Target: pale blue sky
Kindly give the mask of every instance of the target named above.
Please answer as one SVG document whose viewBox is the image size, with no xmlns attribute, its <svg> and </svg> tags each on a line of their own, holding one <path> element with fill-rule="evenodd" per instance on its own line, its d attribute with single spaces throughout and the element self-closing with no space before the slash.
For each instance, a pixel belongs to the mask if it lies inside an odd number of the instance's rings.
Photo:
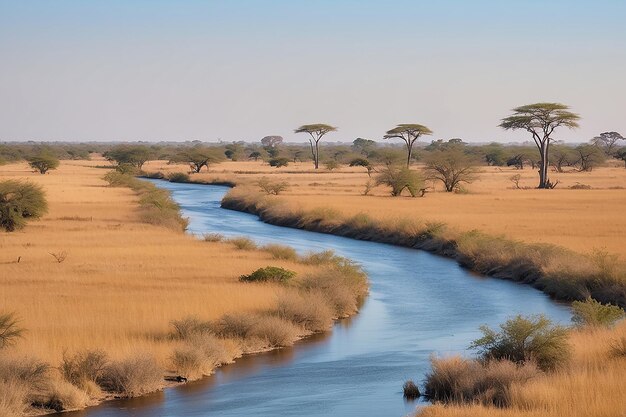
<svg viewBox="0 0 626 417">
<path fill-rule="evenodd" d="M 515 106 L 538 101 L 559 101 L 571 105 L 583 118 L 580 130 L 557 132 L 557 138 L 582 142 L 605 130 L 626 131 L 626 0 L 578 0 L 310 1 L 39 0 L 0 0 L 0 140 L 258 140 L 264 135 L 279 134 L 290 140 L 305 140 L 292 132 L 299 124 L 321 122 L 337 125 L 340 130 L 328 139 L 350 141 L 357 137 L 378 139 L 397 123 L 423 123 L 436 132 L 431 139 L 459 137 L 469 141 L 524 140 L 526 135 L 501 131 L 496 124 Z"/>
</svg>

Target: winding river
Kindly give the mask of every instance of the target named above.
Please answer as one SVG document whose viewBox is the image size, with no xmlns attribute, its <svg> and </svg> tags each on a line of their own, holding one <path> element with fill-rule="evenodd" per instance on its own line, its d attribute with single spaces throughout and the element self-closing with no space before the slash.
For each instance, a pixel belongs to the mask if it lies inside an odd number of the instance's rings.
<svg viewBox="0 0 626 417">
<path fill-rule="evenodd" d="M 169 190 L 190 221 L 189 232 L 196 234 L 215 232 L 230 236 L 247 235 L 259 243 L 279 243 L 292 246 L 302 253 L 330 249 L 361 264 L 368 274 L 371 285 L 370 295 L 357 316 L 334 324 L 333 331 L 299 342 L 292 348 L 241 358 L 235 364 L 222 367 L 214 376 L 138 399 L 111 401 L 84 411 L 68 414 L 72 416 L 106 417 L 139 416 L 143 417 L 214 416 L 232 417 L 323 416 L 406 416 L 422 404 L 403 401 L 401 386 L 406 379 L 421 381 L 429 368 L 429 356 L 434 352 L 441 355 L 458 353 L 467 354 L 466 346 L 479 335 L 477 328 L 482 324 L 496 326 L 511 315 L 544 313 L 555 321 L 566 324 L 570 319 L 569 309 L 552 301 L 538 290 L 516 283 L 477 276 L 461 268 L 453 261 L 417 250 L 269 225 L 259 221 L 256 216 L 220 208 L 220 200 L 229 189 L 225 187 L 155 181 L 156 185 Z"/>
</svg>

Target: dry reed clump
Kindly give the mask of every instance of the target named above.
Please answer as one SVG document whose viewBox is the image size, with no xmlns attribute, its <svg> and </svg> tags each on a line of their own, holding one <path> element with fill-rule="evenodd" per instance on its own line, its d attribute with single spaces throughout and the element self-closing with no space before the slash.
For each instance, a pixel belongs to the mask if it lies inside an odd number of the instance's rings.
<svg viewBox="0 0 626 417">
<path fill-rule="evenodd" d="M 173 201 L 168 191 L 159 188 L 149 182 L 140 180 L 130 175 L 124 174 L 117 171 L 111 171 L 103 177 L 112 187 L 126 187 L 130 188 L 138 194 L 141 211 L 140 215 L 143 222 L 182 231 L 186 230 L 189 221 L 181 216 L 178 204 Z"/>
<path fill-rule="evenodd" d="M 219 233 L 206 233 L 202 235 L 203 240 L 207 242 L 220 242 L 224 240 L 224 235 L 223 235 Z"/>
<path fill-rule="evenodd" d="M 448 403 L 478 403 L 486 405 L 506 406 L 511 403 L 507 393 L 513 383 L 523 383 L 542 374 L 535 364 L 531 362 L 526 362 L 522 364 L 516 364 L 506 359 L 494 360 L 483 362 L 471 359 L 466 359 L 459 356 L 447 358 L 431 358 L 432 371 L 426 377 L 425 392 L 432 400 Z"/>
<path fill-rule="evenodd" d="M 267 244 L 260 249 L 267 252 L 271 254 L 274 259 L 297 261 L 298 259 L 298 255 L 295 249 L 291 247 L 285 245 L 275 244 Z"/>
<path fill-rule="evenodd" d="M 90 395 L 95 396 L 99 395 L 100 391 L 98 383 L 101 382 L 108 360 L 106 353 L 98 350 L 88 351 L 79 352 L 71 356 L 64 356 L 60 367 L 60 371 L 63 377 L 70 383 L 80 388 Z"/>
<path fill-rule="evenodd" d="M 292 322 L 277 316 L 266 315 L 258 318 L 257 320 L 251 329 L 251 334 L 256 337 L 265 340 L 268 347 L 273 348 L 292 346 L 301 334 L 302 330 Z"/>
<path fill-rule="evenodd" d="M 126 397 L 133 397 L 155 391 L 161 388 L 163 384 L 163 371 L 152 356 L 147 354 L 138 354 L 126 359 L 108 364 L 104 370 L 100 384 L 103 389 Z"/>
<path fill-rule="evenodd" d="M 224 342 L 215 336 L 207 333 L 200 333 L 191 336 L 185 339 L 181 347 L 174 350 L 171 361 L 177 373 L 189 379 L 196 379 L 211 374 L 217 366 L 230 362 L 232 359 L 231 355 Z"/>
<path fill-rule="evenodd" d="M 226 242 L 233 244 L 237 249 L 242 250 L 253 250 L 257 249 L 257 245 L 252 239 L 245 237 L 234 237 L 236 238 L 231 238 L 226 240 Z"/>
<path fill-rule="evenodd" d="M 298 293 L 294 292 L 282 295 L 279 299 L 278 308 L 278 313 L 279 317 L 292 322 L 308 331 L 317 332 L 328 330 L 332 323 L 334 316 L 334 312 L 327 302 L 323 294 L 316 291 Z"/>
<path fill-rule="evenodd" d="M 171 323 L 174 328 L 174 332 L 173 337 L 180 339 L 187 339 L 198 334 L 211 333 L 214 331 L 214 327 L 211 322 L 203 321 L 196 317 L 190 316 L 179 320 L 173 320 Z"/>
<path fill-rule="evenodd" d="M 24 414 L 28 405 L 26 399 L 28 395 L 28 387 L 20 381 L 14 380 L 16 379 L 4 380 L 0 379 L 0 416 L 20 416 Z"/>
</svg>

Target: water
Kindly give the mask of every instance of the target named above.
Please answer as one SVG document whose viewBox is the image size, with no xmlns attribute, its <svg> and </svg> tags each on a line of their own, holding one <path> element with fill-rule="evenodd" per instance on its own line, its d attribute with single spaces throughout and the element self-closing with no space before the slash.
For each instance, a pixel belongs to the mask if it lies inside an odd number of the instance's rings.
<svg viewBox="0 0 626 417">
<path fill-rule="evenodd" d="M 156 416 L 167 417 L 190 416 L 274 417 L 279 416 L 405 416 L 424 404 L 403 401 L 401 386 L 408 378 L 421 382 L 429 367 L 429 356 L 434 352 L 440 355 L 457 353 L 472 354 L 465 349 L 479 334 L 477 328 L 482 324 L 496 326 L 511 315 L 543 313 L 559 323 L 569 324 L 569 309 L 552 301 L 542 293 L 528 286 L 475 275 L 459 267 L 454 261 L 416 250 L 269 225 L 261 222 L 256 216 L 219 208 L 221 199 L 228 189 L 224 187 L 154 181 L 156 185 L 170 190 L 190 221 L 189 232 L 196 234 L 215 232 L 228 236 L 249 236 L 259 243 L 277 243 L 289 245 L 302 252 L 330 249 L 361 264 L 369 276 L 371 287 L 370 295 L 357 316 L 337 323 L 331 332 L 302 341 L 291 348 L 243 358 L 205 379 L 138 399 L 113 401 L 70 415 L 96 417 Z"/>
</svg>

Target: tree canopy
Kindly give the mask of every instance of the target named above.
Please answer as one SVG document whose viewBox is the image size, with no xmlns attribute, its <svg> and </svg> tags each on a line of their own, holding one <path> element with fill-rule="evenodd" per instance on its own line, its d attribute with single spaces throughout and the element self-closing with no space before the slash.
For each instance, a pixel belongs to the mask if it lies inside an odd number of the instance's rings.
<svg viewBox="0 0 626 417">
<path fill-rule="evenodd" d="M 431 135 L 433 132 L 426 126 L 419 124 L 399 124 L 394 128 L 386 132 L 383 138 L 386 139 L 391 139 L 396 138 L 401 139 L 405 142 L 407 149 L 407 167 L 409 167 L 412 153 L 412 147 L 419 137 L 426 135 Z"/>
<path fill-rule="evenodd" d="M 315 169 L 319 169 L 319 142 L 323 136 L 330 132 L 337 131 L 337 127 L 331 126 L 332 125 L 317 123 L 319 124 L 311 124 L 303 125 L 293 131 L 296 133 L 308 133 L 310 136 L 309 140 L 311 152 L 314 161 Z"/>
</svg>

